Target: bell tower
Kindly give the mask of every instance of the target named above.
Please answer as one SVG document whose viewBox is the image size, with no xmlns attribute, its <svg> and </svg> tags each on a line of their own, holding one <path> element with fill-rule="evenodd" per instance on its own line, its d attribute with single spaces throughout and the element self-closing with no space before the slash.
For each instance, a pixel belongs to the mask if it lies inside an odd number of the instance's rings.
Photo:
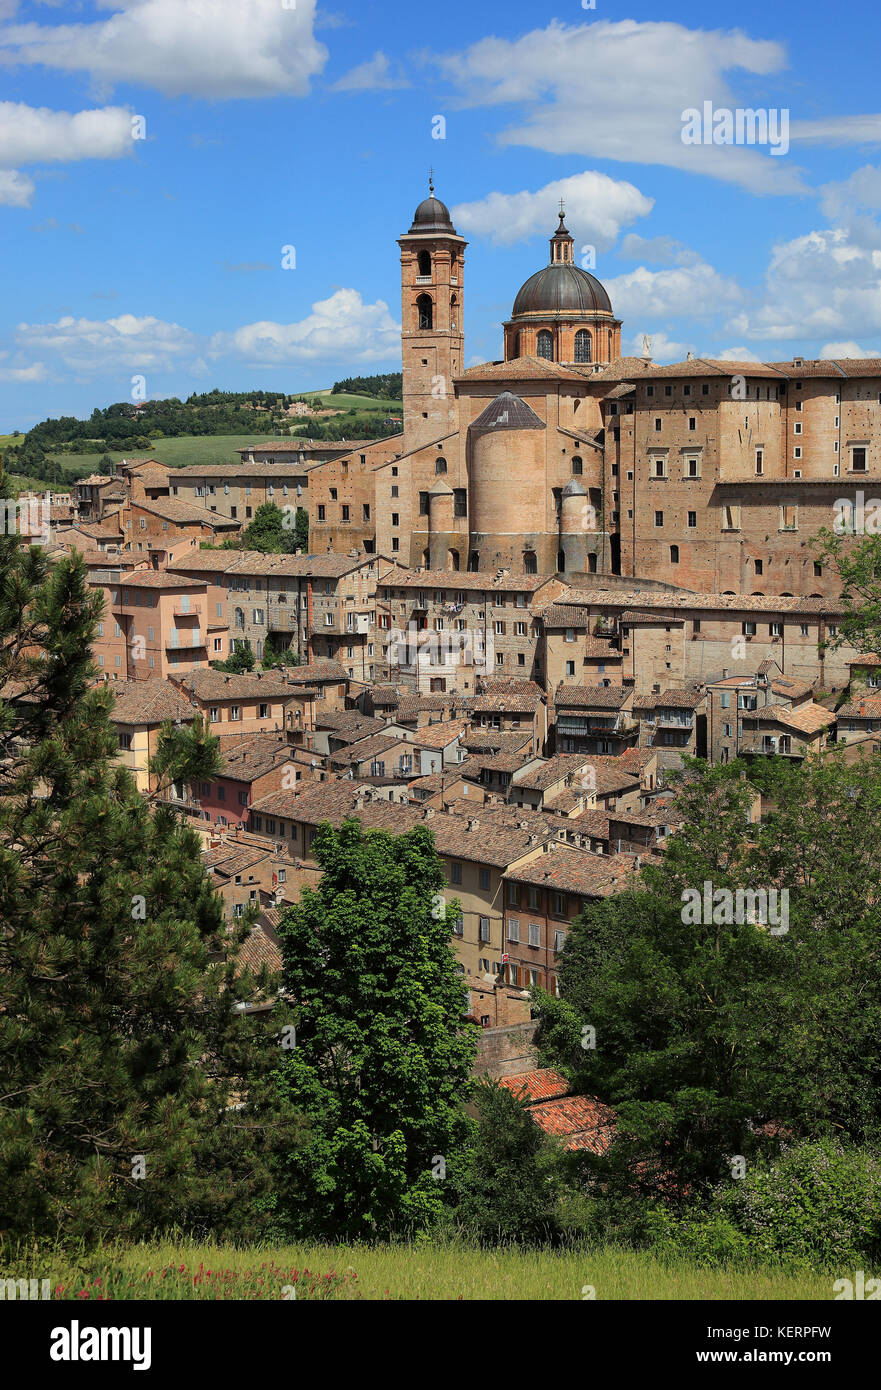
<svg viewBox="0 0 881 1390">
<path fill-rule="evenodd" d="M 464 359 L 463 294 L 465 241 L 454 229 L 448 208 L 434 196 L 434 184 L 430 177 L 429 196 L 417 207 L 410 230 L 397 240 L 401 251 L 404 448 L 408 451 L 442 438 L 457 427 L 452 380 L 462 372 Z"/>
</svg>

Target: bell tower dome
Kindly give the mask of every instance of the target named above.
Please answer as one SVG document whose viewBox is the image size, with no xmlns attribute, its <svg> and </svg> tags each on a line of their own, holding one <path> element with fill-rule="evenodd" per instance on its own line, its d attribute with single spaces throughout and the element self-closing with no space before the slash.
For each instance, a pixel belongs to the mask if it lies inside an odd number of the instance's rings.
<svg viewBox="0 0 881 1390">
<path fill-rule="evenodd" d="M 442 438 L 457 427 L 452 380 L 462 372 L 464 356 L 463 305 L 465 240 L 455 231 L 447 206 L 434 196 L 433 178 L 429 179 L 429 196 L 418 205 L 409 231 L 398 239 L 401 255 L 404 448 L 408 451 Z"/>
</svg>

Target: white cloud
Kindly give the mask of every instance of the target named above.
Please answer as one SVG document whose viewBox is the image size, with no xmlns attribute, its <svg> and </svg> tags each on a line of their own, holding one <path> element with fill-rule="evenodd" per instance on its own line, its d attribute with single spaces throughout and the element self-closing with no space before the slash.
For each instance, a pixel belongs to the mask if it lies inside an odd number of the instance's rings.
<svg viewBox="0 0 881 1390">
<path fill-rule="evenodd" d="M 734 346 L 736 347 L 727 348 L 708 354 L 715 360 L 719 360 L 737 362 L 758 362 L 762 360 L 753 352 L 745 346 Z"/>
<path fill-rule="evenodd" d="M 881 208 L 881 169 L 871 165 L 866 165 L 854 171 L 845 181 L 828 183 L 820 188 L 822 210 L 826 216 L 835 219 L 850 215 L 861 210 Z"/>
<path fill-rule="evenodd" d="M 812 232 L 774 246 L 766 275 L 763 301 L 733 318 L 729 326 L 730 331 L 756 339 L 781 340 L 828 339 L 844 335 L 871 336 L 881 332 L 881 255 L 875 223 L 870 225 L 867 236 L 862 235 L 863 228 L 832 228 Z"/>
<path fill-rule="evenodd" d="M 0 33 L 0 60 L 12 64 L 35 64 L 64 71 L 88 73 L 95 82 L 109 89 L 118 83 L 136 83 L 174 96 L 193 95 L 217 100 L 278 95 L 306 95 L 311 78 L 324 68 L 328 50 L 314 38 L 315 0 L 298 0 L 294 8 L 286 8 L 280 0 L 116 0 L 104 0 L 115 12 L 106 19 L 55 26 L 33 23 L 13 25 Z"/>
<path fill-rule="evenodd" d="M 632 335 L 624 344 L 624 355 L 642 357 L 646 355 L 643 339 L 647 335 L 650 340 L 650 354 L 653 362 L 667 364 L 684 360 L 688 351 L 694 351 L 694 345 L 689 342 L 677 342 L 670 339 L 663 331 L 645 334 L 641 331 Z"/>
<path fill-rule="evenodd" d="M 728 181 L 764 194 L 806 191 L 799 171 L 785 159 L 740 146 L 684 145 L 682 112 L 710 100 L 715 108 L 735 109 L 743 105 L 725 75 L 737 69 L 767 79 L 785 68 L 785 49 L 776 42 L 752 39 L 741 31 L 692 30 L 671 22 L 640 22 L 631 19 L 567 26 L 556 20 L 515 40 L 488 37 L 455 54 L 433 58 L 457 87 L 464 106 L 513 105 L 521 109 L 521 119 L 501 134 L 501 143 L 523 145 L 555 154 L 569 154 L 667 166 Z"/>
<path fill-rule="evenodd" d="M 554 181 L 535 192 L 524 191 L 514 194 L 492 193 L 480 200 L 458 205 L 451 210 L 454 223 L 468 233 L 489 237 L 494 244 L 508 244 L 529 239 L 540 234 L 550 236 L 555 229 L 560 198 L 565 201 L 566 223 L 577 238 L 576 260 L 580 259 L 579 247 L 583 237 L 598 250 L 608 250 L 617 239 L 623 226 L 649 214 L 655 201 L 642 194 L 633 184 L 593 171 L 586 172 Z"/>
<path fill-rule="evenodd" d="M 865 349 L 852 340 L 826 343 L 820 350 L 818 355 L 821 360 L 829 360 L 855 358 L 876 358 L 881 356 L 879 349 Z"/>
<path fill-rule="evenodd" d="M 48 375 L 43 362 L 36 362 L 26 367 L 6 367 L 0 366 L 0 381 L 23 383 L 44 381 Z"/>
<path fill-rule="evenodd" d="M 629 233 L 623 239 L 617 253 L 621 257 L 627 259 L 641 260 L 648 264 L 690 266 L 699 264 L 701 260 L 699 253 L 689 248 L 677 240 L 669 236 L 644 237 L 635 233 Z"/>
<path fill-rule="evenodd" d="M 861 114 L 845 116 L 834 116 L 811 120 L 793 121 L 790 126 L 790 141 L 808 144 L 834 145 L 847 144 L 881 144 L 881 114 Z"/>
<path fill-rule="evenodd" d="M 742 292 L 735 281 L 723 276 L 704 261 L 696 265 L 653 271 L 643 266 L 618 277 L 603 280 L 617 317 L 630 321 L 639 319 L 706 316 L 741 300 Z"/>
<path fill-rule="evenodd" d="M 403 77 L 393 75 L 388 57 L 380 51 L 369 60 L 357 66 L 332 85 L 330 90 L 340 92 L 348 92 L 374 90 L 387 90 L 410 87 L 410 83 Z"/>
<path fill-rule="evenodd" d="M 15 334 L 16 341 L 23 350 L 53 356 L 68 369 L 89 374 L 117 370 L 141 371 L 167 369 L 195 350 L 196 337 L 178 325 L 149 316 L 137 317 L 129 313 L 103 321 L 66 316 L 51 324 L 18 324 Z"/>
<path fill-rule="evenodd" d="M 23 207 L 29 207 L 35 188 L 33 181 L 25 175 L 14 169 L 8 170 L 0 169 L 0 205 Z"/>
<path fill-rule="evenodd" d="M 69 162 L 83 159 L 118 158 L 132 151 L 132 113 L 121 107 L 108 107 L 72 112 L 33 107 L 23 103 L 0 101 L 0 204 L 29 207 L 35 190 L 34 180 L 14 166 L 24 164 Z"/>
<path fill-rule="evenodd" d="M 264 321 L 243 326 L 233 331 L 215 334 L 209 348 L 212 356 L 236 356 L 249 364 L 264 365 L 310 360 L 344 360 L 356 362 L 393 359 L 400 356 L 400 324 L 395 322 L 383 300 L 365 305 L 360 292 L 350 289 L 340 289 L 327 299 L 313 304 L 311 313 L 299 322 L 286 324 Z"/>
<path fill-rule="evenodd" d="M 107 107 L 81 111 L 76 113 L 31 107 L 26 104 L 2 101 L 0 105 L 0 166 L 7 167 L 38 162 L 67 162 L 89 158 L 116 158 L 130 151 L 132 146 L 132 112 L 121 107 Z"/>
<path fill-rule="evenodd" d="M 314 303 L 308 316 L 296 323 L 260 321 L 205 338 L 178 324 L 149 316 L 123 314 L 103 320 L 66 316 L 48 324 L 19 323 L 14 336 L 20 362 L 38 357 L 87 378 L 107 373 L 126 374 L 172 371 L 186 365 L 187 370 L 205 372 L 205 362 L 226 358 L 257 366 L 316 360 L 364 362 L 394 360 L 400 357 L 400 324 L 394 321 L 384 301 L 366 304 L 357 290 L 341 289 L 325 300 Z M 6 379 L 39 379 L 9 376 L 9 366 Z"/>
</svg>

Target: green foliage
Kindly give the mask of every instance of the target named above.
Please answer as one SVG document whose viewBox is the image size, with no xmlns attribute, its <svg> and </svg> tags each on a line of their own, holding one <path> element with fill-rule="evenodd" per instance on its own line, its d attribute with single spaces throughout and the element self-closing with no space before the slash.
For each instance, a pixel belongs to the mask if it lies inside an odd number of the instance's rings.
<svg viewBox="0 0 881 1390">
<path fill-rule="evenodd" d="M 780 1264 L 841 1272 L 858 1267 L 872 1268 L 881 1258 L 881 1160 L 876 1152 L 841 1146 L 829 1138 L 786 1146 L 773 1162 L 761 1161 L 748 1167 L 744 1178 L 718 1186 L 709 1202 L 677 1213 L 659 1206 L 648 1215 L 647 1228 L 655 1253 L 684 1256 L 701 1264 L 718 1265 L 734 1261 L 756 1265 Z"/>
<path fill-rule="evenodd" d="M 729 1154 L 773 1153 L 775 1132 L 794 1139 L 833 1135 L 855 1144 L 876 1145 L 881 1137 L 881 1108 L 877 1082 L 881 1060 L 881 905 L 881 862 L 868 829 L 881 815 L 881 762 L 877 757 L 846 766 L 841 756 L 795 766 L 784 759 L 755 772 L 774 807 L 760 826 L 748 824 L 745 812 L 753 793 L 738 766 L 687 769 L 680 788 L 679 806 L 684 818 L 659 867 L 645 869 L 641 889 L 591 904 L 570 935 L 561 959 L 562 1005 L 540 998 L 542 1060 L 568 1072 L 579 1089 L 608 1102 L 617 1113 L 618 1135 L 606 1160 L 585 1159 L 587 1169 L 624 1193 L 705 1193 L 727 1174 Z M 779 935 L 752 921 L 685 921 L 684 894 L 708 882 L 717 888 L 778 888 L 789 892 L 788 929 Z M 579 1022 L 596 1028 L 596 1048 L 584 1050 L 577 1039 Z"/>
<path fill-rule="evenodd" d="M 453 1186 L 456 1196 L 455 1223 L 482 1244 L 517 1243 L 548 1244 L 561 1235 L 561 1201 L 566 1187 L 565 1158 L 561 1148 L 538 1128 L 524 1105 L 496 1082 L 486 1081 L 474 1087 L 478 1118 L 470 1141 L 453 1172 Z"/>
<path fill-rule="evenodd" d="M 263 669 L 270 669 L 274 666 L 295 667 L 301 664 L 299 655 L 291 647 L 276 643 L 271 634 L 266 639 L 264 644 Z"/>
<path fill-rule="evenodd" d="M 364 832 L 357 821 L 345 821 L 338 832 L 325 824 L 318 829 L 313 848 L 324 874 L 316 891 L 304 887 L 298 904 L 288 909 L 280 927 L 286 989 L 297 1002 L 296 1047 L 286 1055 L 278 1080 L 283 1093 L 310 1121 L 309 1143 L 291 1157 L 288 1167 L 292 1185 L 280 1191 L 280 1205 L 295 1231 L 334 1238 L 367 1238 L 425 1226 L 439 1214 L 443 1200 L 443 1181 L 432 1174 L 438 1158 L 449 1159 L 465 1128 L 460 1110 L 475 1049 L 475 1028 L 463 1022 L 464 987 L 450 943 L 456 906 L 435 907 L 445 879 L 429 831 L 420 827 L 397 838 L 383 832 Z"/>
<path fill-rule="evenodd" d="M 231 674 L 238 674 L 247 673 L 253 670 L 255 665 L 255 657 L 249 640 L 237 640 L 234 649 L 225 660 L 210 663 L 214 669 Z"/>
<path fill-rule="evenodd" d="M 102 600 L 88 589 L 85 565 L 78 554 L 49 570 L 44 554 L 4 535 L 0 537 L 0 843 L 0 1173 L 0 1230 L 91 1241 L 112 1235 L 138 1238 L 175 1224 L 193 1231 L 249 1232 L 259 1220 L 257 1202 L 272 1189 L 272 1155 L 297 1143 L 298 1121 L 269 1078 L 278 1048 L 260 1024 L 236 1011 L 235 1004 L 271 990 L 270 977 L 234 973 L 243 932 L 231 935 L 202 865 L 199 838 L 166 803 L 150 806 L 119 762 L 110 687 L 95 687 L 90 651 Z M 215 744 L 194 730 L 165 730 L 157 761 L 163 773 L 183 778 L 215 766 Z"/>
<path fill-rule="evenodd" d="M 832 651 L 846 644 L 861 653 L 881 655 L 881 534 L 867 534 L 858 539 L 835 533 L 824 527 L 811 543 L 820 562 L 831 566 L 836 573 L 840 588 L 840 598 L 844 613 L 838 624 L 838 631 L 825 645 Z"/>
<path fill-rule="evenodd" d="M 398 372 L 361 377 L 348 378 L 334 383 L 331 394 L 347 393 L 382 398 L 400 399 L 402 391 L 402 373 Z"/>
</svg>

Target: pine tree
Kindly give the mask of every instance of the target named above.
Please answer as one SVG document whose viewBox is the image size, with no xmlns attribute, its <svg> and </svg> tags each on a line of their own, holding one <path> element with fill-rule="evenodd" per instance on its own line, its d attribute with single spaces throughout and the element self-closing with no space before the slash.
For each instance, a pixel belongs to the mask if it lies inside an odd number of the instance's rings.
<svg viewBox="0 0 881 1390">
<path fill-rule="evenodd" d="M 0 539 L 0 1001 L 0 1231 L 93 1239 L 106 1235 L 140 1235 L 176 1224 L 195 1231 L 254 1232 L 257 1206 L 272 1191 L 272 1155 L 297 1143 L 297 1122 L 269 1078 L 279 1053 L 281 1010 L 269 1030 L 235 1007 L 272 989 L 271 979 L 235 973 L 241 933 L 232 939 L 201 862 L 198 837 L 167 804 L 148 805 L 117 758 L 118 746 L 108 715 L 114 701 L 111 687 L 95 687 L 90 648 L 102 600 L 87 589 L 85 565 L 78 554 L 50 568 L 43 552 L 4 534 Z M 211 766 L 216 753 L 200 729 L 185 737 L 167 729 L 157 769 L 177 778 Z"/>
</svg>

